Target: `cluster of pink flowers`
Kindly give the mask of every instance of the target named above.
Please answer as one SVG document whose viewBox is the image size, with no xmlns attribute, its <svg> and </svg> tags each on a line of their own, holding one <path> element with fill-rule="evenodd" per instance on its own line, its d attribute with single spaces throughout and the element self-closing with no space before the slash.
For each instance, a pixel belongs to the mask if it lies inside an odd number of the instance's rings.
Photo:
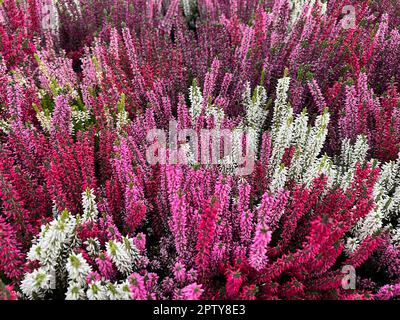
<svg viewBox="0 0 400 320">
<path fill-rule="evenodd" d="M 0 0 L 0 300 L 29 298 L 126 299 L 392 299 L 400 298 L 400 96 L 398 85 L 400 78 L 400 4 L 395 1 L 331 0 L 322 5 L 317 1 L 273 0 L 126 0 L 122 1 L 52 0 Z M 147 133 L 153 129 L 168 130 L 171 119 L 183 130 L 251 128 L 257 137 L 254 169 L 247 175 L 234 175 L 226 164 L 149 163 Z M 343 7 L 350 5 L 354 8 L 354 27 L 343 28 Z M 344 266 L 355 268 L 355 287 L 344 286 Z M 57 267 L 45 264 L 55 252 Z M 54 225 L 59 235 L 49 235 Z M 53 8 L 47 14 L 44 5 Z M 47 19 L 54 24 L 49 30 Z"/>
</svg>

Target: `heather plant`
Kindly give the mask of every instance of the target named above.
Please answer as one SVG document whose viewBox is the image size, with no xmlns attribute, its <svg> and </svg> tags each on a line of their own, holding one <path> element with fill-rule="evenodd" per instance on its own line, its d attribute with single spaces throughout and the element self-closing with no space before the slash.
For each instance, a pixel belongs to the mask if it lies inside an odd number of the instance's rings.
<svg viewBox="0 0 400 320">
<path fill-rule="evenodd" d="M 392 1 L 364 1 L 242 0 L 224 1 L 182 0 L 144 1 L 29 1 L 0 0 L 0 299 L 397 299 L 400 295 L 399 263 L 400 127 L 399 112 L 400 44 L 398 6 Z M 354 270 L 356 287 L 347 284 L 348 270 Z M 230 136 L 230 148 L 224 149 Z"/>
</svg>

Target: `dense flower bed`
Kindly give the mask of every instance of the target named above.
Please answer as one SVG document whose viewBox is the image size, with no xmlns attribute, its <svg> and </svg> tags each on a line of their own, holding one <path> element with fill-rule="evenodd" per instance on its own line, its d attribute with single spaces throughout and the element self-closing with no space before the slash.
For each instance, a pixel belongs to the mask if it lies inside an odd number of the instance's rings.
<svg viewBox="0 0 400 320">
<path fill-rule="evenodd" d="M 397 299 L 400 295 L 400 154 L 400 95 L 397 88 L 400 77 L 400 5 L 397 1 L 329 0 L 322 4 L 314 0 L 132 0 L 116 1 L 94 0 L 62 0 L 54 4 L 49 0 L 0 0 L 0 299 Z M 200 134 L 212 130 L 221 146 L 224 132 L 234 132 L 231 156 L 219 157 L 222 150 L 212 154 L 212 164 L 198 160 L 209 153 L 212 143 Z M 166 148 L 156 139 L 149 139 L 149 133 L 165 131 L 171 141 L 171 126 L 200 137 L 201 147 L 185 138 Z M 238 159 L 246 152 L 241 165 L 231 159 Z"/>
</svg>

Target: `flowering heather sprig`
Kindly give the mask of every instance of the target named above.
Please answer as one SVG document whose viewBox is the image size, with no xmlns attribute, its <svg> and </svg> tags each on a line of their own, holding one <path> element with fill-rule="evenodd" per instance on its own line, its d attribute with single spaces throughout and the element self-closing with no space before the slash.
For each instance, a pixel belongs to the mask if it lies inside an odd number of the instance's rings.
<svg viewBox="0 0 400 320">
<path fill-rule="evenodd" d="M 182 178 L 182 172 L 180 168 L 176 168 L 172 166 L 168 166 L 168 168 L 166 168 L 169 185 L 169 194 L 171 206 L 171 213 L 170 228 L 173 235 L 175 239 L 175 245 L 178 255 L 183 257 L 185 255 L 187 248 L 186 249 L 187 238 L 186 231 L 187 217 L 185 196 L 180 188 Z"/>
<path fill-rule="evenodd" d="M 126 189 L 125 196 L 125 203 L 126 209 L 125 219 L 124 219 L 128 229 L 133 233 L 143 220 L 146 214 L 146 207 L 140 199 L 140 192 L 138 191 L 138 187 L 133 184 L 135 183 L 129 183 Z"/>
<path fill-rule="evenodd" d="M 106 244 L 107 253 L 120 272 L 126 275 L 133 271 L 133 267 L 137 262 L 139 258 L 139 253 L 137 249 L 134 245 L 131 239 L 126 237 L 122 237 L 122 242 L 117 241 L 109 240 Z"/>
<path fill-rule="evenodd" d="M 101 253 L 100 253 L 98 258 L 96 258 L 96 262 L 100 273 L 103 276 L 108 279 L 114 279 L 114 278 L 116 274 L 116 270 L 113 264 L 111 259 L 108 255 L 107 253 L 103 252 Z"/>
<path fill-rule="evenodd" d="M 245 183 L 239 185 L 237 205 L 238 212 L 240 215 L 240 224 L 239 222 L 240 230 L 240 239 L 242 244 L 246 246 L 250 244 L 253 227 L 253 212 L 249 209 L 250 201 L 250 195 L 251 189 L 249 185 Z"/>
<path fill-rule="evenodd" d="M 249 262 L 252 267 L 258 271 L 262 270 L 268 261 L 267 252 L 267 247 L 271 239 L 271 233 L 265 223 L 259 222 L 256 227 L 255 235 L 250 250 Z"/>
<path fill-rule="evenodd" d="M 380 300 L 389 300 L 395 298 L 397 299 L 400 295 L 400 284 L 396 283 L 398 284 L 392 285 L 386 285 L 381 288 L 375 296 L 375 299 Z"/>
<path fill-rule="evenodd" d="M 86 287 L 87 278 L 92 271 L 90 266 L 81 254 L 76 254 L 72 253 L 67 259 L 66 268 L 68 275 L 68 285 L 66 297 L 68 299 L 72 299 L 76 300 L 84 298 L 83 291 Z"/>
<path fill-rule="evenodd" d="M 14 290 L 13 286 L 9 285 L 4 285 L 4 284 L 1 280 L 0 282 L 0 301 L 3 300 L 18 300 L 18 297 L 15 291 Z"/>
<path fill-rule="evenodd" d="M 6 276 L 11 279 L 14 278 L 18 278 L 21 276 L 23 269 L 23 259 L 22 254 L 19 243 L 11 226 L 0 216 L 0 271 Z"/>
<path fill-rule="evenodd" d="M 27 297 L 31 299 L 38 298 L 44 298 L 46 293 L 51 289 L 51 284 L 54 280 L 52 276 L 45 270 L 39 268 L 30 273 L 26 274 L 24 278 L 21 282 L 20 287 L 22 291 Z"/>
<path fill-rule="evenodd" d="M 226 285 L 226 295 L 228 299 L 237 297 L 242 286 L 244 279 L 240 269 L 235 270 L 235 268 L 228 268 L 226 272 L 226 276 L 227 280 Z"/>
<path fill-rule="evenodd" d="M 217 213 L 219 208 L 219 203 L 217 199 L 213 199 L 212 201 L 208 201 L 203 204 L 201 215 L 201 220 L 198 229 L 198 236 L 197 240 L 196 247 L 197 254 L 195 260 L 196 264 L 196 268 L 204 277 L 209 267 L 211 251 L 212 245 L 213 245 L 216 226 Z"/>
<path fill-rule="evenodd" d="M 128 280 L 130 285 L 129 286 L 130 292 L 131 290 L 132 299 L 137 300 L 145 300 L 147 296 L 147 292 L 145 287 L 144 280 L 143 276 L 142 276 L 137 273 L 134 273 L 129 276 Z"/>
<path fill-rule="evenodd" d="M 176 262 L 174 266 L 173 273 L 175 278 L 179 283 L 183 283 L 186 281 L 187 273 L 187 272 L 184 265 L 180 262 Z"/>
<path fill-rule="evenodd" d="M 199 300 L 202 295 L 204 291 L 202 288 L 202 285 L 198 285 L 196 282 L 185 287 L 181 290 L 181 297 L 177 299 L 190 300 Z"/>
</svg>

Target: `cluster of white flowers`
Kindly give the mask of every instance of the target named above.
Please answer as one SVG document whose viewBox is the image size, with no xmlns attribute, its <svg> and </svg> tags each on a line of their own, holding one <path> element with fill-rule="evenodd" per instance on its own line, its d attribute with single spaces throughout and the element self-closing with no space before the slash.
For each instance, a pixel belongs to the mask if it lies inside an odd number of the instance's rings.
<svg viewBox="0 0 400 320">
<path fill-rule="evenodd" d="M 217 128 L 220 128 L 221 123 L 225 116 L 223 109 L 218 106 L 211 104 L 210 104 L 206 107 L 205 114 L 206 118 L 213 117 L 215 124 Z"/>
<path fill-rule="evenodd" d="M 271 177 L 271 181 L 269 187 L 270 191 L 272 192 L 276 192 L 284 187 L 285 184 L 287 180 L 288 174 L 288 170 L 282 163 L 274 172 L 273 176 Z"/>
<path fill-rule="evenodd" d="M 22 288 L 23 293 L 30 298 L 34 298 L 34 294 L 41 296 L 51 289 L 55 289 L 56 278 L 56 274 L 59 273 L 61 278 L 65 277 L 65 269 L 62 262 L 64 257 L 63 253 L 70 248 L 75 239 L 75 228 L 77 223 L 76 218 L 71 215 L 65 210 L 58 217 L 48 224 L 43 226 L 36 241 L 28 252 L 27 259 L 31 261 L 38 261 L 40 266 L 37 270 L 25 275 Z M 47 285 L 49 281 L 52 285 Z"/>
<path fill-rule="evenodd" d="M 185 143 L 180 145 L 180 149 L 182 153 L 182 157 L 184 157 L 184 163 L 186 163 L 189 165 L 193 165 L 197 163 L 197 160 L 190 144 L 191 143 Z"/>
<path fill-rule="evenodd" d="M 381 171 L 374 189 L 374 193 L 376 204 L 381 208 L 383 217 L 389 219 L 393 216 L 399 214 L 400 194 L 400 153 L 398 159 L 387 163 L 382 166 Z"/>
<path fill-rule="evenodd" d="M 266 91 L 264 87 L 258 85 L 254 90 L 252 95 L 250 85 L 251 84 L 247 83 L 243 95 L 243 102 L 245 107 L 246 113 L 244 120 L 239 123 L 233 130 L 232 135 L 232 148 L 231 153 L 220 160 L 221 170 L 226 173 L 231 174 L 237 174 L 238 165 L 242 165 L 246 157 L 251 161 L 256 161 L 256 151 L 258 147 L 262 130 L 262 128 L 268 113 L 265 107 L 267 99 Z M 243 150 L 245 147 L 245 155 L 243 155 Z M 243 174 L 247 174 L 244 170 Z"/>
<path fill-rule="evenodd" d="M 83 212 L 82 220 L 85 221 L 96 221 L 98 216 L 98 210 L 96 202 L 96 198 L 94 194 L 94 190 L 92 189 L 87 188 L 82 194 L 82 203 L 84 211 Z"/>
<path fill-rule="evenodd" d="M 356 165 L 358 163 L 366 163 L 367 153 L 369 148 L 367 138 L 363 136 L 358 136 L 356 141 L 354 145 L 351 144 L 349 139 L 344 139 L 339 157 L 336 160 L 337 165 L 335 166 L 336 170 L 336 181 L 340 186 L 341 188 L 345 190 L 349 187 L 354 176 Z"/>
<path fill-rule="evenodd" d="M 84 287 L 77 285 L 71 284 L 68 288 L 66 295 L 66 300 L 131 300 L 131 292 L 129 288 L 128 280 L 119 283 L 117 282 L 112 282 L 103 279 L 94 281 L 88 284 Z"/>
<path fill-rule="evenodd" d="M 398 159 L 381 165 L 381 170 L 374 188 L 374 192 L 375 208 L 363 219 L 359 221 L 353 232 L 354 237 L 350 238 L 353 242 L 358 244 L 367 237 L 372 235 L 380 231 L 384 228 L 392 228 L 392 242 L 396 244 L 400 244 L 400 230 L 399 226 L 400 220 L 399 214 L 400 196 L 400 154 Z M 389 221 L 397 217 L 397 226 L 386 226 L 385 221 Z M 346 248 L 348 252 L 353 252 L 358 247 L 355 245 L 351 246 L 347 244 Z M 375 161 L 371 161 L 375 165 L 379 164 Z"/>
<path fill-rule="evenodd" d="M 245 121 L 247 126 L 254 128 L 258 133 L 260 133 L 265 120 L 268 113 L 264 108 L 267 100 L 267 94 L 265 88 L 261 86 L 257 86 L 254 90 L 252 96 L 251 94 L 250 83 L 247 82 L 245 90 L 243 95 L 243 99 L 246 112 Z"/>
<path fill-rule="evenodd" d="M 183 0 L 181 1 L 183 10 L 185 17 L 190 17 L 192 14 L 192 12 L 196 5 L 196 0 Z"/>
<path fill-rule="evenodd" d="M 194 122 L 199 117 L 202 111 L 203 101 L 203 96 L 201 91 L 197 84 L 198 83 L 194 80 L 192 85 L 189 89 L 189 93 L 190 107 L 189 111 L 192 119 Z"/>
<path fill-rule="evenodd" d="M 87 189 L 82 195 L 83 214 L 82 218 L 74 216 L 65 210 L 50 223 L 42 226 L 41 231 L 28 253 L 28 260 L 39 262 L 39 267 L 24 276 L 21 285 L 22 294 L 31 299 L 41 299 L 59 284 L 62 288 L 66 287 L 66 299 L 72 300 L 85 299 L 93 300 L 118 299 L 122 300 L 131 298 L 128 280 L 113 283 L 103 278 L 87 282 L 93 269 L 81 253 L 76 253 L 76 249 L 82 245 L 76 234 L 77 228 L 81 223 L 94 222 L 98 219 L 98 210 L 93 189 Z M 119 271 L 128 277 L 140 259 L 139 251 L 135 246 L 131 238 L 123 237 L 121 242 L 110 240 L 106 245 L 107 252 Z M 101 251 L 100 241 L 96 238 L 89 238 L 83 244 L 92 258 L 97 258 Z"/>
<path fill-rule="evenodd" d="M 139 259 L 139 252 L 135 245 L 133 244 L 133 240 L 127 237 L 123 237 L 121 242 L 113 240 L 109 240 L 106 244 L 106 249 L 108 254 L 120 272 L 125 275 L 129 275 L 133 270 L 133 268 L 137 263 Z"/>
<path fill-rule="evenodd" d="M 69 275 L 69 282 L 66 297 L 67 300 L 77 300 L 81 299 L 96 300 L 127 300 L 131 298 L 131 293 L 129 289 L 128 280 L 126 280 L 120 283 L 116 282 L 114 283 L 105 279 L 95 280 L 88 283 L 87 278 L 92 270 L 90 266 L 81 254 L 71 254 L 67 264 L 67 268 Z"/>
<path fill-rule="evenodd" d="M 4 133 L 8 134 L 10 131 L 10 123 L 7 121 L 3 119 L 1 119 L 0 122 L 0 128 Z"/>
<path fill-rule="evenodd" d="M 68 274 L 68 280 L 67 299 L 79 299 L 84 297 L 84 290 L 87 286 L 87 277 L 92 270 L 90 266 L 87 262 L 83 257 L 82 254 L 71 253 L 67 260 L 66 267 Z"/>
<path fill-rule="evenodd" d="M 121 95 L 120 101 L 118 101 L 117 106 L 117 112 L 116 127 L 118 132 L 121 132 L 122 128 L 127 124 L 129 123 L 129 115 L 127 112 L 125 108 L 125 95 L 123 92 Z"/>
<path fill-rule="evenodd" d="M 320 173 L 325 173 L 328 177 L 331 176 L 332 162 L 327 156 L 320 156 L 328 132 L 329 114 L 327 110 L 316 118 L 314 126 L 310 127 L 308 123 L 309 118 L 305 110 L 294 119 L 293 113 L 293 109 L 287 101 L 287 94 L 290 83 L 290 78 L 286 77 L 278 80 L 277 95 L 274 106 L 274 112 L 272 122 L 271 138 L 273 146 L 269 163 L 268 175 L 271 180 L 271 191 L 279 187 L 283 186 L 287 177 L 298 183 L 303 183 L 310 184 Z M 282 162 L 285 152 L 289 148 L 294 148 L 294 153 L 288 168 L 282 168 Z"/>
<path fill-rule="evenodd" d="M 89 114 L 88 110 L 79 110 L 75 105 L 74 107 L 73 105 L 71 114 L 72 118 L 72 120 L 71 127 L 73 123 L 77 123 L 84 124 L 90 119 L 90 112 Z M 72 131 L 74 131 L 74 128 L 72 128 Z"/>
<path fill-rule="evenodd" d="M 102 284 L 105 288 L 106 294 L 107 294 L 107 298 L 105 299 L 114 300 L 127 300 L 131 299 L 131 292 L 130 292 L 128 280 L 126 280 L 120 283 L 118 283 L 104 282 L 106 283 Z"/>
<path fill-rule="evenodd" d="M 97 257 L 100 253 L 100 241 L 96 238 L 88 238 L 84 243 L 84 244 L 89 255 L 93 258 L 93 257 Z"/>
<path fill-rule="evenodd" d="M 87 262 L 83 257 L 82 254 L 71 253 L 67 260 L 66 267 L 68 273 L 68 277 L 70 281 L 75 283 L 79 285 L 84 285 L 86 282 L 86 278 L 88 275 L 92 270 L 90 266 Z"/>
<path fill-rule="evenodd" d="M 42 226 L 37 242 L 32 246 L 28 254 L 28 260 L 32 261 L 36 260 L 40 262 L 42 266 L 45 266 L 51 269 L 54 269 L 63 250 L 69 246 L 70 246 L 74 239 L 74 232 L 76 224 L 76 219 L 74 216 L 70 215 L 68 211 L 64 210 L 58 217 L 47 225 Z"/>
<path fill-rule="evenodd" d="M 331 178 L 332 162 L 326 155 L 320 156 L 328 131 L 327 128 L 329 121 L 329 114 L 326 109 L 324 113 L 316 118 L 314 127 L 308 128 L 303 127 L 305 119 L 294 122 L 293 146 L 295 147 L 296 152 L 292 160 L 288 175 L 295 181 L 303 183 L 310 184 L 312 180 L 316 178 L 319 174 L 323 173 Z"/>
<path fill-rule="evenodd" d="M 204 98 L 200 88 L 198 86 L 196 80 L 194 80 L 192 85 L 189 89 L 189 95 L 190 105 L 189 112 L 193 122 L 195 123 L 197 119 L 201 114 L 204 108 L 204 114 L 206 118 L 213 117 L 216 127 L 219 128 L 221 123 L 225 116 L 223 109 L 219 105 L 214 105 L 210 99 L 204 107 L 204 99 Z"/>
<path fill-rule="evenodd" d="M 73 285 L 75 284 L 71 283 L 70 284 L 68 287 L 65 298 L 67 300 L 84 300 L 86 296 L 85 292 L 83 287 L 78 285 Z"/>
<path fill-rule="evenodd" d="M 269 172 L 270 176 L 276 175 L 274 171 L 280 170 L 281 161 L 286 149 L 290 146 L 293 130 L 293 110 L 290 106 L 287 101 L 288 96 L 287 95 L 290 83 L 290 77 L 285 77 L 278 80 L 277 90 L 276 94 L 277 94 L 274 105 L 274 110 L 272 122 L 271 137 L 273 147 L 269 164 Z"/>
<path fill-rule="evenodd" d="M 45 293 L 54 288 L 54 283 L 55 279 L 53 274 L 51 274 L 46 270 L 42 268 L 38 268 L 32 272 L 25 275 L 25 276 L 21 283 L 20 287 L 22 291 L 27 297 L 31 299 L 38 298 L 44 298 Z"/>
<path fill-rule="evenodd" d="M 88 285 L 87 296 L 89 300 L 106 300 L 107 298 L 107 293 L 106 286 L 102 285 L 101 281 L 94 281 Z"/>
</svg>

